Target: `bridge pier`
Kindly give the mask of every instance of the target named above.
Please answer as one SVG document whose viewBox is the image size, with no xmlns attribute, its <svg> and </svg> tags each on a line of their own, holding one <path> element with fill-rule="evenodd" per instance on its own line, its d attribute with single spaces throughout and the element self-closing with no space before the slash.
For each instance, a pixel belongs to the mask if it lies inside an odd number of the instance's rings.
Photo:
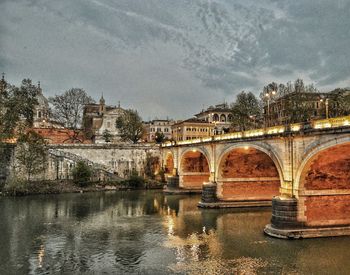
<svg viewBox="0 0 350 275">
<path fill-rule="evenodd" d="M 350 225 L 338 225 L 320 226 L 322 225 L 315 226 L 311 226 L 304 222 L 299 220 L 298 215 L 300 211 L 300 205 L 298 199 L 292 198 L 275 197 L 272 201 L 272 214 L 271 223 L 265 226 L 264 231 L 267 235 L 278 238 L 287 239 L 314 238 L 320 237 L 324 237 L 341 236 L 350 235 Z"/>
</svg>

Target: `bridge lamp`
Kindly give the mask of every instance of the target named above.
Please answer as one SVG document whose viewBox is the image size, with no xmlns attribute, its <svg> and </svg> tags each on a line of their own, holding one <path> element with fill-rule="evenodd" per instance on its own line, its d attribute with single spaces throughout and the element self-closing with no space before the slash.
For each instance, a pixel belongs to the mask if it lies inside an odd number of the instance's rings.
<svg viewBox="0 0 350 275">
<path fill-rule="evenodd" d="M 266 93 L 265 96 L 267 99 L 267 124 L 266 122 L 267 126 L 269 126 L 270 114 L 270 97 L 274 96 L 276 93 L 276 91 L 272 90 L 274 91 L 268 92 Z"/>
<path fill-rule="evenodd" d="M 247 150 L 249 149 L 249 146 L 244 146 L 244 149 Z"/>
<path fill-rule="evenodd" d="M 192 153 L 193 151 L 194 153 L 198 151 L 196 149 L 192 149 Z"/>
</svg>

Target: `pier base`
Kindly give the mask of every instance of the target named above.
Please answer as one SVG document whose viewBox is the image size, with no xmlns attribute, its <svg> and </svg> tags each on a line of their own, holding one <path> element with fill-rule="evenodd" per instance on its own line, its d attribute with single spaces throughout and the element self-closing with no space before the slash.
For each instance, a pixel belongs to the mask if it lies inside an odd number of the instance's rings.
<svg viewBox="0 0 350 275">
<path fill-rule="evenodd" d="M 189 189 L 179 187 L 179 176 L 171 176 L 173 177 L 168 177 L 167 182 L 167 184 L 163 190 L 164 193 L 167 194 L 200 194 L 202 193 L 202 189 L 193 189 L 187 188 Z"/>
<path fill-rule="evenodd" d="M 208 182 L 210 183 L 204 183 L 201 201 L 199 202 L 198 207 L 205 208 L 234 208 L 257 207 L 267 207 L 272 205 L 271 200 L 247 200 L 225 201 L 218 200 L 216 194 L 217 184 L 212 182 Z"/>
<path fill-rule="evenodd" d="M 298 207 L 298 203 L 297 199 L 293 198 L 288 198 L 274 197 L 272 201 L 272 215 L 271 224 L 265 225 L 264 231 L 267 235 L 278 238 L 287 239 L 312 238 L 350 235 L 350 225 L 338 226 L 334 226 L 310 227 L 306 226 L 301 222 L 297 220 Z"/>
<path fill-rule="evenodd" d="M 220 201 L 208 203 L 201 201 L 199 202 L 198 207 L 205 208 L 242 208 L 261 207 L 271 207 L 271 202 L 270 200 L 268 201 Z"/>
<path fill-rule="evenodd" d="M 267 235 L 278 238 L 287 239 L 313 238 L 343 236 L 350 235 L 350 226 L 325 227 L 296 228 L 282 229 L 275 228 L 272 224 L 265 225 L 264 231 Z"/>
</svg>

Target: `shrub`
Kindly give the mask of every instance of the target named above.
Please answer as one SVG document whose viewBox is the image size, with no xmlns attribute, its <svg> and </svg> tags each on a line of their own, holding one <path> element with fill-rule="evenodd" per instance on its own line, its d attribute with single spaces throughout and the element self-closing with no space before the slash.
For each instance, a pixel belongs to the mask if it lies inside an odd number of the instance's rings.
<svg viewBox="0 0 350 275">
<path fill-rule="evenodd" d="M 81 161 L 79 161 L 73 169 L 72 172 L 73 180 L 75 184 L 81 187 L 85 187 L 89 185 L 90 184 L 90 180 L 92 173 L 91 169 L 90 168 L 85 162 Z"/>
<path fill-rule="evenodd" d="M 129 179 L 124 182 L 130 187 L 135 188 L 143 188 L 145 185 L 145 181 L 143 177 L 139 176 L 136 170 L 133 170 L 129 177 Z"/>
<path fill-rule="evenodd" d="M 14 178 L 10 178 L 6 183 L 3 188 L 4 193 L 11 195 L 15 195 L 19 194 L 19 195 L 28 193 L 28 185 L 26 181 L 18 178 L 16 177 L 12 177 Z"/>
</svg>

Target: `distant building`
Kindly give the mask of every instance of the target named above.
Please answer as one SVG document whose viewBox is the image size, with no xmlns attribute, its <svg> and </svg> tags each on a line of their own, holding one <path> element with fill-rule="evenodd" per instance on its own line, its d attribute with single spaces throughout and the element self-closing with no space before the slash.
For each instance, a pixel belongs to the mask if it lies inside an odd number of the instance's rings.
<svg viewBox="0 0 350 275">
<path fill-rule="evenodd" d="M 77 133 L 75 131 L 65 128 L 51 128 L 45 127 L 43 128 L 33 128 L 32 130 L 40 135 L 44 138 L 47 143 L 52 144 L 61 144 L 82 143 L 91 143 L 90 139 L 86 141 L 84 133 L 81 131 Z M 75 137 L 74 139 L 71 137 Z"/>
<path fill-rule="evenodd" d="M 200 120 L 203 120 L 210 123 L 214 124 L 214 129 L 216 134 L 222 133 L 228 131 L 231 125 L 232 119 L 231 109 L 229 107 L 227 103 L 222 103 L 224 104 L 220 104 L 213 106 L 211 106 L 197 114 L 195 114 L 195 117 Z"/>
<path fill-rule="evenodd" d="M 91 136 L 91 140 L 95 143 L 106 143 L 106 142 L 103 136 L 105 132 L 109 131 L 108 132 L 112 137 L 110 142 L 115 143 L 120 141 L 120 135 L 119 131 L 116 126 L 116 122 L 117 118 L 123 114 L 125 110 L 120 107 L 120 103 L 118 106 L 111 106 L 105 105 L 105 101 L 102 95 L 99 104 L 89 104 L 85 105 L 83 113 L 83 125 L 86 133 Z"/>
<path fill-rule="evenodd" d="M 163 133 L 166 140 L 171 140 L 172 138 L 172 126 L 175 122 L 172 120 L 164 120 L 156 119 L 151 121 L 144 123 L 145 132 L 144 141 L 147 142 L 154 142 L 156 133 Z"/>
<path fill-rule="evenodd" d="M 207 121 L 196 118 L 192 118 L 176 123 L 172 126 L 172 134 L 173 140 L 177 141 L 181 141 L 194 139 L 203 137 L 207 137 L 213 135 L 214 133 L 215 124 L 212 123 Z"/>
<path fill-rule="evenodd" d="M 288 109 L 291 105 L 296 103 L 303 104 L 308 106 L 310 110 L 309 120 L 318 119 L 329 117 L 329 109 L 335 110 L 335 106 L 334 97 L 331 93 L 306 93 L 294 92 L 281 96 L 271 97 L 265 102 L 263 111 L 265 126 L 270 127 L 268 126 L 282 125 L 290 123 L 291 117 L 290 111 Z M 300 98 L 302 98 L 302 102 L 300 102 Z"/>
<path fill-rule="evenodd" d="M 38 92 L 36 97 L 37 99 L 38 104 L 35 106 L 33 116 L 33 128 L 58 128 L 62 129 L 65 127 L 62 124 L 53 120 L 50 113 L 49 103 L 47 99 L 43 94 L 42 89 L 40 86 L 40 82 L 38 82 Z"/>
</svg>

